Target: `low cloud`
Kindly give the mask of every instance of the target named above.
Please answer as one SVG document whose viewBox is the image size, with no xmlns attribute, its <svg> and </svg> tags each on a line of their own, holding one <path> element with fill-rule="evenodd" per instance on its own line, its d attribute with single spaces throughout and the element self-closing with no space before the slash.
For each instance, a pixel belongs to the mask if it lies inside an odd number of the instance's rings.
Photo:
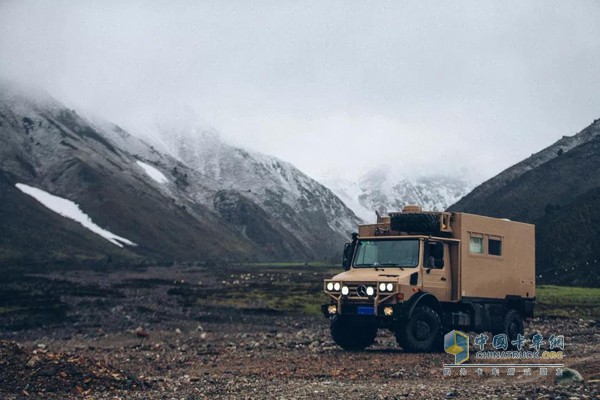
<svg viewBox="0 0 600 400">
<path fill-rule="evenodd" d="M 313 2 L 291 3 L 276 1 L 243 2 L 91 1 L 10 1 L 0 4 L 0 75 L 41 86 L 73 108 L 82 108 L 139 132 L 152 125 L 158 116 L 181 107 L 194 110 L 200 120 L 220 131 L 229 142 L 277 155 L 316 177 L 334 176 L 353 177 L 380 163 L 398 165 L 411 173 L 455 171 L 465 167 L 480 179 L 487 178 L 565 135 L 572 135 L 600 116 L 598 72 L 600 68 L 600 5 L 594 1 L 470 2 Z"/>
</svg>

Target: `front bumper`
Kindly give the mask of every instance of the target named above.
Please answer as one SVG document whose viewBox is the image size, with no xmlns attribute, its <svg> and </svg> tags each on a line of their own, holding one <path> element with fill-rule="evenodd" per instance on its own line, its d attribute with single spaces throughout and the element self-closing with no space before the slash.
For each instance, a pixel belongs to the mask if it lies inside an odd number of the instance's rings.
<svg viewBox="0 0 600 400">
<path fill-rule="evenodd" d="M 386 304 L 379 304 L 375 306 L 371 303 L 348 303 L 340 302 L 338 303 L 321 304 L 321 310 L 324 316 L 328 318 L 334 315 L 340 315 L 356 317 L 374 317 L 391 320 L 401 315 L 402 303 Z M 385 310 L 387 308 L 392 308 L 392 314 L 387 316 Z M 335 305 L 335 313 L 330 313 L 330 307 Z"/>
<path fill-rule="evenodd" d="M 325 316 L 334 315 L 384 316 L 390 317 L 383 312 L 386 307 L 390 307 L 402 301 L 401 293 L 399 292 L 400 286 L 396 280 L 389 279 L 369 281 L 345 281 L 333 280 L 324 280 L 324 293 L 331 298 L 331 303 L 322 306 L 322 311 Z M 328 311 L 329 306 L 336 306 L 337 311 L 334 313 Z M 385 284 L 387 288 L 380 288 L 381 284 Z M 337 285 L 336 289 L 331 285 Z"/>
</svg>

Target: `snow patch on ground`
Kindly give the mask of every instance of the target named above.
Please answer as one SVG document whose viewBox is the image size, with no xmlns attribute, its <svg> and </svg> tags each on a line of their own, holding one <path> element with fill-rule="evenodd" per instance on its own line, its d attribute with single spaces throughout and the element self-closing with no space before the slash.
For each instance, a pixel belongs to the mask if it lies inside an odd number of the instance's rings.
<svg viewBox="0 0 600 400">
<path fill-rule="evenodd" d="M 164 174 L 154 167 L 138 160 L 136 162 L 145 172 L 152 179 L 160 184 L 164 184 L 168 183 L 168 179 L 167 178 Z"/>
<path fill-rule="evenodd" d="M 112 243 L 120 247 L 124 244 L 132 246 L 136 246 L 136 244 L 127 239 L 114 234 L 100 227 L 93 222 L 90 217 L 83 212 L 76 203 L 60 197 L 52 195 L 40 189 L 23 184 L 17 183 L 15 186 L 24 193 L 32 197 L 49 209 L 65 217 L 78 222 L 86 228 L 106 239 Z"/>
</svg>

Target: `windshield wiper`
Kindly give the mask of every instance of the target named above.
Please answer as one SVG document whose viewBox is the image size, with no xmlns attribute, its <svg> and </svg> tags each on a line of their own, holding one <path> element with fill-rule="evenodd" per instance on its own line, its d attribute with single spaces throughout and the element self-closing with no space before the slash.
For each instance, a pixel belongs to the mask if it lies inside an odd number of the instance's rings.
<svg viewBox="0 0 600 400">
<path fill-rule="evenodd" d="M 394 263 L 377 263 L 373 264 L 355 264 L 355 267 L 372 267 L 377 271 L 383 271 L 384 269 L 380 267 L 397 267 L 401 269 L 401 270 L 405 270 L 404 269 L 401 265 Z"/>
<path fill-rule="evenodd" d="M 401 270 L 405 270 L 404 269 L 401 265 L 394 263 L 381 263 L 377 265 L 383 266 L 396 267 L 397 267 L 401 269 Z"/>
</svg>

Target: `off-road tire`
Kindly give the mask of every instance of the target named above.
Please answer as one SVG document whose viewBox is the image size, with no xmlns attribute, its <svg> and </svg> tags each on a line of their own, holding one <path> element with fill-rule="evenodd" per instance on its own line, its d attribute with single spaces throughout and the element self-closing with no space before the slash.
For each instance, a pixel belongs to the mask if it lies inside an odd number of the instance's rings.
<svg viewBox="0 0 600 400">
<path fill-rule="evenodd" d="M 514 309 L 509 309 L 505 315 L 503 321 L 503 329 L 502 333 L 504 333 L 508 336 L 509 346 L 510 342 L 516 340 L 518 334 L 524 335 L 524 323 L 520 313 Z"/>
<path fill-rule="evenodd" d="M 434 214 L 420 213 L 396 213 L 391 215 L 390 227 L 392 230 L 405 232 L 420 233 L 439 233 L 440 229 L 439 216 Z"/>
<path fill-rule="evenodd" d="M 331 320 L 331 334 L 333 339 L 337 345 L 346 350 L 355 351 L 363 350 L 373 344 L 377 333 L 377 326 L 373 324 L 362 324 L 358 322 L 352 321 L 342 316 L 336 315 Z"/>
<path fill-rule="evenodd" d="M 398 326 L 395 332 L 396 339 L 398 343 L 405 351 L 414 352 L 428 352 L 439 351 L 442 346 L 442 325 L 440 317 L 436 311 L 426 306 L 422 306 L 415 309 L 410 319 L 405 323 Z"/>
</svg>

